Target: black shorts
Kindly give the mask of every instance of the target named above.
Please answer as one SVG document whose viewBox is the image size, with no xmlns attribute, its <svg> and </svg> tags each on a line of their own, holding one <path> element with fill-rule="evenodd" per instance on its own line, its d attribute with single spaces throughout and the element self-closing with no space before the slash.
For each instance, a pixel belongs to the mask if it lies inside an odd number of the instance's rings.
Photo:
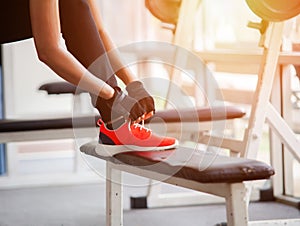
<svg viewBox="0 0 300 226">
<path fill-rule="evenodd" d="M 0 0 L 0 44 L 12 42 L 27 39 L 32 37 L 32 32 L 30 19 L 29 2 L 31 0 Z"/>
</svg>

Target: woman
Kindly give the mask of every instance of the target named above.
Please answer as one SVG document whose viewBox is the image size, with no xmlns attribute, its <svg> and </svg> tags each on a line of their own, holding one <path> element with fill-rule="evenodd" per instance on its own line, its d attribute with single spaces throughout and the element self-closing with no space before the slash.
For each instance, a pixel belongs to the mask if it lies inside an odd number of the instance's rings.
<svg viewBox="0 0 300 226">
<path fill-rule="evenodd" d="M 157 136 L 147 129 L 137 123 L 152 116 L 155 110 L 154 101 L 148 92 L 144 89 L 143 85 L 129 69 L 123 66 L 118 55 L 107 56 L 107 52 L 114 49 L 114 45 L 104 28 L 102 20 L 93 0 L 8 0 L 0 2 L 0 43 L 11 42 L 33 37 L 39 59 L 65 80 L 87 91 L 91 94 L 93 104 L 98 110 L 101 115 L 99 142 L 105 145 L 131 145 L 141 147 L 164 149 L 173 148 L 178 142 L 172 138 L 165 138 Z M 127 95 L 119 88 L 115 76 L 119 77 L 126 85 Z M 66 49 L 61 41 L 61 33 L 65 43 Z M 112 65 L 117 65 L 117 72 L 113 70 Z M 97 64 L 98 59 L 101 59 L 101 64 Z M 119 137 L 126 137 L 125 141 Z"/>
</svg>

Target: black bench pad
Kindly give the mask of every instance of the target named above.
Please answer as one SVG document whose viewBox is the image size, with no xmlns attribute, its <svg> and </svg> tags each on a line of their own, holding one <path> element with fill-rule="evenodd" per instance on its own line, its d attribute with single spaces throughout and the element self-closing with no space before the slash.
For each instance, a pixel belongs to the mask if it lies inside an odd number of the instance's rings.
<svg viewBox="0 0 300 226">
<path fill-rule="evenodd" d="M 190 148 L 181 147 L 172 150 L 157 152 L 158 151 L 148 152 L 129 152 L 118 154 L 112 157 L 104 157 L 97 154 L 95 150 L 97 143 L 95 142 L 91 142 L 80 147 L 81 152 L 102 159 L 112 162 L 116 164 L 127 165 L 133 166 L 154 172 L 186 179 L 203 183 L 231 183 L 252 180 L 268 179 L 275 173 L 272 167 L 260 161 L 242 158 L 236 158 L 212 154 Z"/>
<path fill-rule="evenodd" d="M 96 126 L 96 121 L 98 117 L 94 117 L 92 116 L 90 117 L 65 118 L 49 119 L 26 120 L 0 120 L 0 132 L 16 132 L 29 131 L 42 130 L 61 129 L 82 128 L 87 128 L 91 127 Z"/>
<path fill-rule="evenodd" d="M 99 118 L 99 116 L 87 116 L 85 117 L 68 118 L 48 119 L 26 120 L 0 120 L 0 132 L 14 132 L 27 131 L 39 130 L 56 129 L 75 128 L 96 127 L 96 122 Z M 202 122 L 214 120 L 220 120 L 238 118 L 243 117 L 245 113 L 240 108 L 234 107 L 212 107 L 214 108 L 203 107 L 196 110 L 174 110 L 158 111 L 155 115 L 151 120 L 158 118 L 162 119 L 165 123 L 174 122 L 193 122 L 197 121 Z M 148 123 L 149 121 L 145 122 Z"/>
<path fill-rule="evenodd" d="M 242 118 L 246 114 L 244 109 L 240 108 L 241 107 L 229 106 L 213 106 L 211 107 L 202 107 L 186 109 L 170 109 L 159 111 L 156 112 L 154 116 L 149 120 L 154 120 L 157 116 L 157 118 L 161 118 L 164 122 L 168 123 L 179 122 L 204 122 L 229 119 Z M 147 120 L 146 123 L 148 122 Z"/>
<path fill-rule="evenodd" d="M 57 94 L 80 94 L 86 91 L 83 90 L 78 88 L 72 84 L 67 82 L 50 82 L 52 83 L 47 83 L 40 86 L 38 90 L 45 91 L 50 95 Z"/>
<path fill-rule="evenodd" d="M 244 117 L 245 113 L 244 109 L 232 106 L 228 106 L 224 108 L 223 106 L 217 107 L 200 107 L 196 109 L 188 109 L 166 110 L 157 112 L 155 116 L 161 118 L 166 122 L 177 122 L 181 121 L 188 122 L 193 122 L 198 119 L 201 122 L 206 121 L 219 120 L 239 118 Z M 47 83 L 42 85 L 39 89 L 45 91 L 50 95 L 57 94 L 80 94 L 84 91 L 69 83 L 64 81 L 62 82 L 53 82 Z"/>
</svg>

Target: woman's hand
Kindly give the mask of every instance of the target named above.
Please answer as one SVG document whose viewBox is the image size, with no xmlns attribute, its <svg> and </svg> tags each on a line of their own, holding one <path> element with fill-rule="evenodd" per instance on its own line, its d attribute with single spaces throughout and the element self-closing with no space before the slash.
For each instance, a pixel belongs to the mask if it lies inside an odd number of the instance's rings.
<svg viewBox="0 0 300 226">
<path fill-rule="evenodd" d="M 118 117 L 122 116 L 126 119 L 130 118 L 129 119 L 136 122 L 140 120 L 146 113 L 146 111 L 144 107 L 135 99 L 126 94 L 118 87 L 114 87 L 115 92 L 113 97 L 105 102 L 105 103 L 111 110 L 111 118 L 114 119 L 118 118 Z"/>
<path fill-rule="evenodd" d="M 126 89 L 128 93 L 128 95 L 134 99 L 141 105 L 145 112 L 144 113 L 141 117 L 136 120 L 138 122 L 142 120 L 145 120 L 151 117 L 152 117 L 155 112 L 155 105 L 153 97 L 152 97 L 144 87 L 142 82 L 140 81 L 133 81 L 126 86 Z"/>
</svg>

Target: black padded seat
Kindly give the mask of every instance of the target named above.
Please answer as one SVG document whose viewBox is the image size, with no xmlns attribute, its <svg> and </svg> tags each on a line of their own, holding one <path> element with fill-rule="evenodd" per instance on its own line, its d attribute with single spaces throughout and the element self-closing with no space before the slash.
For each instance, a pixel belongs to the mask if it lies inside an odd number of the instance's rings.
<svg viewBox="0 0 300 226">
<path fill-rule="evenodd" d="M 227 106 L 225 107 L 220 106 L 216 107 L 200 107 L 196 109 L 173 109 L 157 111 L 154 116 L 149 120 L 144 123 L 148 123 L 158 118 L 166 123 L 179 122 L 206 122 L 214 120 L 220 120 L 240 118 L 245 115 L 245 111 L 241 108 L 233 106 Z M 96 127 L 96 121 L 101 117 L 97 116 L 88 116 L 84 117 L 68 118 L 48 119 L 26 120 L 12 120 L 8 119 L 0 120 L 0 132 L 15 132 L 39 130 L 60 129 L 73 128 L 75 123 L 76 128 L 81 128 Z M 77 94 L 84 91 L 80 90 L 76 90 L 76 86 L 66 82 L 53 82 L 42 85 L 39 89 L 42 90 L 47 91 L 48 94 Z"/>
<path fill-rule="evenodd" d="M 232 183 L 253 180 L 269 179 L 274 173 L 274 169 L 270 166 L 263 162 L 255 160 L 217 155 L 200 151 L 196 151 L 191 148 L 180 147 L 176 149 L 166 151 L 132 152 L 128 152 L 115 155 L 112 157 L 104 157 L 97 154 L 95 150 L 96 146 L 96 142 L 90 142 L 80 147 L 81 152 L 116 164 L 127 165 L 162 174 L 169 176 L 173 176 L 177 177 L 202 183 Z"/>
<path fill-rule="evenodd" d="M 7 119 L 3 120 L 0 120 L 0 132 L 10 132 L 31 131 L 36 130 L 59 129 L 72 128 L 74 127 L 79 128 L 96 127 L 96 121 L 101 117 L 97 116 L 84 116 L 86 117 L 66 118 L 48 119 L 26 120 L 11 120 Z M 170 110 L 158 111 L 152 119 L 159 118 L 165 122 L 194 122 L 197 120 L 200 122 L 215 120 L 220 120 L 243 117 L 245 113 L 238 108 L 234 107 L 227 107 L 225 111 L 222 107 L 214 108 L 210 108 L 207 107 L 203 108 L 199 108 L 197 111 L 187 109 L 181 110 Z M 194 117 L 196 111 L 197 112 L 197 118 Z M 149 120 L 145 122 L 149 124 Z M 189 113 L 193 112 L 193 114 Z"/>
<path fill-rule="evenodd" d="M 181 122 L 205 122 L 219 120 L 223 120 L 241 118 L 245 116 L 245 110 L 239 107 L 233 106 L 225 106 L 227 107 L 219 106 L 214 106 L 210 107 L 202 107 L 186 109 L 169 109 L 157 111 L 153 117 L 145 121 L 146 124 L 156 118 L 161 118 L 164 122 L 168 123 Z"/>
<path fill-rule="evenodd" d="M 86 91 L 83 90 L 78 88 L 72 84 L 67 82 L 49 82 L 51 83 L 46 83 L 40 86 L 38 90 L 45 91 L 50 95 L 57 94 L 80 94 Z"/>
<path fill-rule="evenodd" d="M 68 118 L 49 119 L 27 120 L 0 120 L 0 132 L 16 132 L 29 131 L 40 130 L 61 129 L 69 129 L 74 127 L 79 128 L 86 128 L 96 126 L 96 121 L 99 117 L 95 117 L 91 116 L 92 117 L 88 117 Z"/>
<path fill-rule="evenodd" d="M 166 122 L 194 122 L 198 117 L 198 121 L 202 122 L 206 121 L 219 120 L 239 118 L 245 116 L 245 110 L 239 107 L 233 106 L 225 106 L 227 107 L 219 106 L 213 106 L 209 107 L 200 107 L 192 109 L 188 109 L 166 110 L 160 111 L 155 114 L 155 117 L 162 118 Z M 57 94 L 79 94 L 85 91 L 78 89 L 73 85 L 67 82 L 51 82 L 42 85 L 39 89 L 45 91 L 50 95 Z"/>
<path fill-rule="evenodd" d="M 174 122 L 195 122 L 196 120 L 199 122 L 206 122 L 214 120 L 219 120 L 239 118 L 243 117 L 245 113 L 242 109 L 235 107 L 226 107 L 225 109 L 222 107 L 215 107 L 211 108 L 207 107 L 203 107 L 196 110 L 183 109 L 177 110 L 170 109 L 170 110 L 157 111 L 155 115 L 149 120 L 145 121 L 145 123 L 148 123 L 154 119 L 158 118 L 162 120 L 167 123 Z M 27 131 L 38 130 L 55 129 L 74 128 L 74 124 L 76 128 L 95 127 L 96 125 L 96 121 L 101 117 L 97 116 L 84 116 L 86 117 L 66 118 L 48 119 L 26 120 L 21 120 L 17 119 L 11 120 L 8 119 L 0 120 L 0 132 L 14 132 Z M 192 116 L 196 114 L 198 116 Z"/>
</svg>

